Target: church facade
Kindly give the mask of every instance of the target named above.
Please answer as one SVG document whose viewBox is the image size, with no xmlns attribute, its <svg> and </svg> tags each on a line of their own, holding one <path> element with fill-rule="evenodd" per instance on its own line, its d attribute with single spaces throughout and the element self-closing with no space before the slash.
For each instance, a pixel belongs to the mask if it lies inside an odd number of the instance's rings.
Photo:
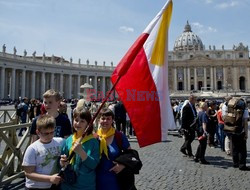
<svg viewBox="0 0 250 190">
<path fill-rule="evenodd" d="M 100 65 L 95 61 L 92 65 L 88 60 L 83 65 L 79 59 L 77 63 L 73 63 L 73 60 L 67 61 L 61 57 L 57 57 L 53 55 L 49 57 L 44 54 L 41 56 L 36 56 L 36 51 L 29 57 L 25 49 L 22 55 L 18 55 L 15 46 L 12 53 L 6 52 L 6 48 L 4 44 L 0 55 L 0 99 L 8 98 L 17 99 L 20 97 L 37 98 L 42 98 L 42 94 L 48 89 L 52 88 L 60 92 L 64 97 L 69 99 L 74 98 L 79 98 L 81 94 L 80 86 L 87 82 L 93 86 L 96 97 L 103 97 L 111 87 L 110 77 L 114 69 L 113 62 L 109 67 L 104 62 Z M 173 51 L 169 51 L 168 58 L 169 69 L 168 76 L 170 93 L 175 94 L 188 94 L 192 92 L 206 91 L 221 92 L 250 92 L 250 68 L 249 51 L 248 46 L 244 46 L 241 42 L 236 47 L 234 44 L 231 50 L 225 50 L 223 44 L 220 50 L 213 46 L 206 49 L 199 36 L 192 32 L 191 27 L 187 21 L 183 33 L 176 40 L 174 46 Z"/>
</svg>

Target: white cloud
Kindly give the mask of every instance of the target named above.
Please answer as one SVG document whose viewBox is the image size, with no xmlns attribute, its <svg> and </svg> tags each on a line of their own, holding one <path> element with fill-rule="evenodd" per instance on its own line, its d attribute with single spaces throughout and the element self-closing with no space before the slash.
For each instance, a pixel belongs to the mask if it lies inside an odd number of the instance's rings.
<svg viewBox="0 0 250 190">
<path fill-rule="evenodd" d="M 238 1 L 233 1 L 229 2 L 225 2 L 220 4 L 218 4 L 214 7 L 221 9 L 224 9 L 237 6 L 239 3 Z"/>
<path fill-rule="evenodd" d="M 205 26 L 201 24 L 198 22 L 194 22 L 192 23 L 191 24 L 192 28 L 195 30 L 192 30 L 196 33 L 202 34 L 205 33 L 217 32 L 217 29 L 214 28 L 210 26 Z"/>
<path fill-rule="evenodd" d="M 209 26 L 208 29 L 208 31 L 213 32 L 217 32 L 217 29 L 213 28 Z"/>
<path fill-rule="evenodd" d="M 134 32 L 134 28 L 125 26 L 121 26 L 120 28 L 119 26 L 119 31 L 124 33 L 133 32 Z"/>
</svg>

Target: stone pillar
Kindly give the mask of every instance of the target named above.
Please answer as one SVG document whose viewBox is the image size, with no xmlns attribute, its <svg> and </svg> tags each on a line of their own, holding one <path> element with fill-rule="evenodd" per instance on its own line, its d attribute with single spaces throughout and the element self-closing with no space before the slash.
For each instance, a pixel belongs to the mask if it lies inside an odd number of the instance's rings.
<svg viewBox="0 0 250 190">
<path fill-rule="evenodd" d="M 86 79 L 86 83 L 90 84 L 89 80 L 89 76 L 87 74 Z"/>
<path fill-rule="evenodd" d="M 63 91 L 63 74 L 61 72 L 60 77 L 60 93 L 63 97 L 64 96 Z"/>
<path fill-rule="evenodd" d="M 174 89 L 173 87 L 174 91 L 177 91 L 177 68 L 175 67 L 173 68 L 174 72 L 173 75 L 174 73 Z"/>
<path fill-rule="evenodd" d="M 236 92 L 237 91 L 239 90 L 238 85 L 238 79 L 239 81 L 238 76 L 237 67 L 233 67 L 233 88 Z"/>
<path fill-rule="evenodd" d="M 55 89 L 55 74 L 53 73 L 51 73 L 50 84 L 50 89 Z"/>
<path fill-rule="evenodd" d="M 217 90 L 218 90 L 217 85 L 217 80 L 216 67 L 213 68 L 214 74 L 214 89 Z"/>
<path fill-rule="evenodd" d="M 35 88 L 36 84 L 35 86 L 36 80 L 36 72 L 34 71 L 32 71 L 32 75 L 31 88 L 31 98 L 36 98 L 35 95 Z"/>
<path fill-rule="evenodd" d="M 72 76 L 73 75 L 69 74 L 69 85 L 68 94 L 68 98 L 71 99 L 72 97 Z"/>
<path fill-rule="evenodd" d="M 183 81 L 184 85 L 184 90 L 187 91 L 187 78 L 186 71 L 186 67 L 184 67 L 184 77 Z"/>
<path fill-rule="evenodd" d="M 104 96 L 106 95 L 105 81 L 105 76 L 103 76 L 102 79 L 102 91 Z M 103 97 L 103 98 L 104 98 L 104 97 Z"/>
<path fill-rule="evenodd" d="M 210 67 L 210 84 L 211 90 L 214 90 L 214 84 L 213 71 L 213 67 Z"/>
<path fill-rule="evenodd" d="M 45 81 L 46 83 L 45 78 L 45 72 L 41 72 L 41 98 L 42 96 L 45 92 Z"/>
<path fill-rule="evenodd" d="M 5 98 L 5 69 L 3 66 L 1 69 L 1 87 L 0 91 L 1 89 L 0 93 L 1 91 L 0 97 L 1 99 Z"/>
<path fill-rule="evenodd" d="M 197 90 L 197 85 L 198 87 L 197 80 L 197 71 L 195 66 L 194 71 L 194 90 Z"/>
<path fill-rule="evenodd" d="M 97 97 L 97 76 L 94 76 L 94 88 L 96 93 L 95 94 Z"/>
<path fill-rule="evenodd" d="M 203 85 L 205 88 L 206 90 L 207 84 L 207 79 L 206 66 L 204 69 L 204 85 Z"/>
<path fill-rule="evenodd" d="M 187 90 L 190 91 L 191 89 L 190 76 L 190 68 L 188 66 L 187 71 L 187 79 L 188 85 L 187 88 L 188 86 Z"/>
<path fill-rule="evenodd" d="M 15 92 L 16 86 L 16 69 L 12 69 L 11 85 L 11 99 L 14 100 L 16 98 L 15 94 L 16 90 Z"/>
<path fill-rule="evenodd" d="M 77 98 L 80 98 L 80 77 L 82 76 L 78 75 L 77 76 Z"/>
<path fill-rule="evenodd" d="M 228 91 L 228 87 L 227 76 L 227 67 L 223 67 L 223 90 L 224 90 Z"/>
<path fill-rule="evenodd" d="M 22 83 L 21 87 L 22 85 L 21 92 L 21 97 L 23 98 L 27 95 L 25 94 L 26 92 L 26 70 L 22 70 Z"/>
</svg>

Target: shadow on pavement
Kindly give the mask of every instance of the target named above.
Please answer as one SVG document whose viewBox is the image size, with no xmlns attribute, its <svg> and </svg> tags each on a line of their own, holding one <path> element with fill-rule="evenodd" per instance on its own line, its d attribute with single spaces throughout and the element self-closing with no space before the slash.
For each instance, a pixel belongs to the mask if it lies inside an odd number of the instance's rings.
<svg viewBox="0 0 250 190">
<path fill-rule="evenodd" d="M 206 156 L 206 158 L 210 163 L 212 165 L 219 168 L 226 169 L 233 167 L 232 160 L 225 159 L 225 157 L 219 156 Z"/>
</svg>

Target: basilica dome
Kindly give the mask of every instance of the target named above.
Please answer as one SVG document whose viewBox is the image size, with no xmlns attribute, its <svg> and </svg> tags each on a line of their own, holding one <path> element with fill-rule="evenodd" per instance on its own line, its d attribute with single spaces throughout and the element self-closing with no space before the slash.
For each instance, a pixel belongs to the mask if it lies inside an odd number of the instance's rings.
<svg viewBox="0 0 250 190">
<path fill-rule="evenodd" d="M 192 50 L 203 50 L 204 48 L 203 44 L 199 36 L 192 32 L 190 24 L 189 24 L 187 20 L 187 23 L 182 34 L 176 39 L 174 46 L 174 51 Z"/>
</svg>

